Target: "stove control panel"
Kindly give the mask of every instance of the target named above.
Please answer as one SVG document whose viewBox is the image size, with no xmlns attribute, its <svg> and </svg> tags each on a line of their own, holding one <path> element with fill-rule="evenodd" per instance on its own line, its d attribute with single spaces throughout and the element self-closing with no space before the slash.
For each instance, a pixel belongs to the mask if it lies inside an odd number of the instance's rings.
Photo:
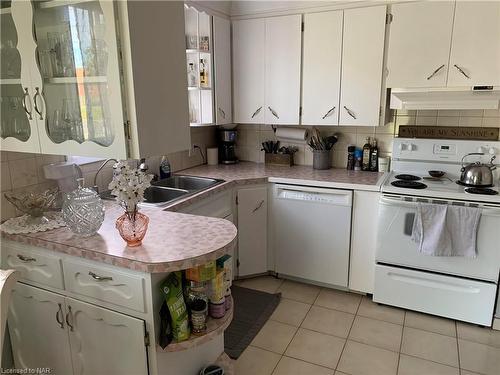
<svg viewBox="0 0 500 375">
<path fill-rule="evenodd" d="M 456 155 L 457 151 L 456 145 L 448 143 L 440 143 L 438 144 L 434 144 L 433 151 L 434 154 L 439 155 Z"/>
<path fill-rule="evenodd" d="M 483 153 L 486 155 L 488 154 L 492 156 L 497 154 L 498 150 L 494 147 L 480 146 L 477 151 L 479 153 Z"/>
</svg>

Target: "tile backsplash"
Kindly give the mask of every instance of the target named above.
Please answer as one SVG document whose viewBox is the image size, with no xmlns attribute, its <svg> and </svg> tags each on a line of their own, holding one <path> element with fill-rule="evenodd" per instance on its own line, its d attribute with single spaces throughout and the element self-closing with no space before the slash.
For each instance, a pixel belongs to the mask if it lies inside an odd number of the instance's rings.
<svg viewBox="0 0 500 375">
<path fill-rule="evenodd" d="M 2 221 L 20 214 L 4 197 L 4 192 L 42 191 L 57 186 L 57 181 L 44 179 L 43 169 L 44 165 L 66 161 L 66 157 L 57 155 L 47 155 L 1 151 L 0 155 L 1 171 L 1 197 L 0 208 Z M 198 149 L 190 154 L 187 150 L 166 155 L 171 163 L 173 172 L 203 164 L 203 160 Z M 211 127 L 191 128 L 191 144 L 200 146 L 205 157 L 207 147 L 215 146 L 215 129 Z M 81 165 L 86 186 L 92 186 L 96 172 L 102 161 Z M 101 172 L 98 177 L 97 184 L 100 190 L 106 190 L 112 176 L 112 161 Z M 161 155 L 154 157 L 148 158 L 147 163 L 150 169 L 150 173 L 158 174 Z"/>
<path fill-rule="evenodd" d="M 373 137 L 377 139 L 381 155 L 390 155 L 392 147 L 392 138 L 397 137 L 399 126 L 404 125 L 424 125 L 451 126 L 458 127 L 462 126 L 493 127 L 500 127 L 500 110 L 416 110 L 414 111 L 394 111 L 391 122 L 383 126 L 373 127 L 365 126 L 319 126 L 318 129 L 323 133 L 329 135 L 335 133 L 339 134 L 339 142 L 333 147 L 332 158 L 333 166 L 343 168 L 347 161 L 347 145 L 355 145 L 360 148 L 364 145 L 366 137 Z M 264 153 L 261 149 L 261 142 L 268 140 L 277 140 L 270 125 L 238 125 L 237 151 L 238 159 L 264 163 Z M 299 149 L 294 160 L 297 165 L 312 165 L 312 153 L 305 142 L 288 142 L 281 140 L 281 145 L 296 145 Z"/>
</svg>

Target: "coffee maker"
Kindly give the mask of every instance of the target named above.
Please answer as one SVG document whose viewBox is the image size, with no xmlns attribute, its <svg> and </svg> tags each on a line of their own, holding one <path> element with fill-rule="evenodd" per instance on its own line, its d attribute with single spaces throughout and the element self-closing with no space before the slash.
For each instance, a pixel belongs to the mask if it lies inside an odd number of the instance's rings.
<svg viewBox="0 0 500 375">
<path fill-rule="evenodd" d="M 238 162 L 235 152 L 235 148 L 237 132 L 235 129 L 219 129 L 218 132 L 218 138 L 219 144 L 218 148 L 219 152 L 219 163 L 224 164 L 234 164 Z"/>
</svg>

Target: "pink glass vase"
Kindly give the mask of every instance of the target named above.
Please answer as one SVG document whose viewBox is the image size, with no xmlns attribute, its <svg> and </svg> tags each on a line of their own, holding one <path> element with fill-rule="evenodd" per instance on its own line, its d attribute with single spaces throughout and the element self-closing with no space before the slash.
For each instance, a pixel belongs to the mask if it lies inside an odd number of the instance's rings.
<svg viewBox="0 0 500 375">
<path fill-rule="evenodd" d="M 143 239 L 147 231 L 149 220 L 147 216 L 139 212 L 133 213 L 125 213 L 118 218 L 116 222 L 116 226 L 122 238 L 126 241 L 128 246 L 132 247 L 141 245 Z"/>
</svg>

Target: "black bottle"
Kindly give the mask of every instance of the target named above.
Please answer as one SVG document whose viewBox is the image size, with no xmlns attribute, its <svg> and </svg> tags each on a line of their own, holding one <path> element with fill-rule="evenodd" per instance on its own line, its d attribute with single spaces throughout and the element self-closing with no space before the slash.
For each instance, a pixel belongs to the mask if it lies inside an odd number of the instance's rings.
<svg viewBox="0 0 500 375">
<path fill-rule="evenodd" d="M 362 171 L 369 171 L 370 169 L 370 160 L 371 150 L 370 137 L 368 137 L 367 136 L 365 145 L 363 146 L 362 165 Z"/>
<path fill-rule="evenodd" d="M 378 148 L 376 139 L 373 139 L 373 141 L 370 154 L 370 171 L 377 172 L 378 170 L 378 164 L 379 150 Z"/>
</svg>

